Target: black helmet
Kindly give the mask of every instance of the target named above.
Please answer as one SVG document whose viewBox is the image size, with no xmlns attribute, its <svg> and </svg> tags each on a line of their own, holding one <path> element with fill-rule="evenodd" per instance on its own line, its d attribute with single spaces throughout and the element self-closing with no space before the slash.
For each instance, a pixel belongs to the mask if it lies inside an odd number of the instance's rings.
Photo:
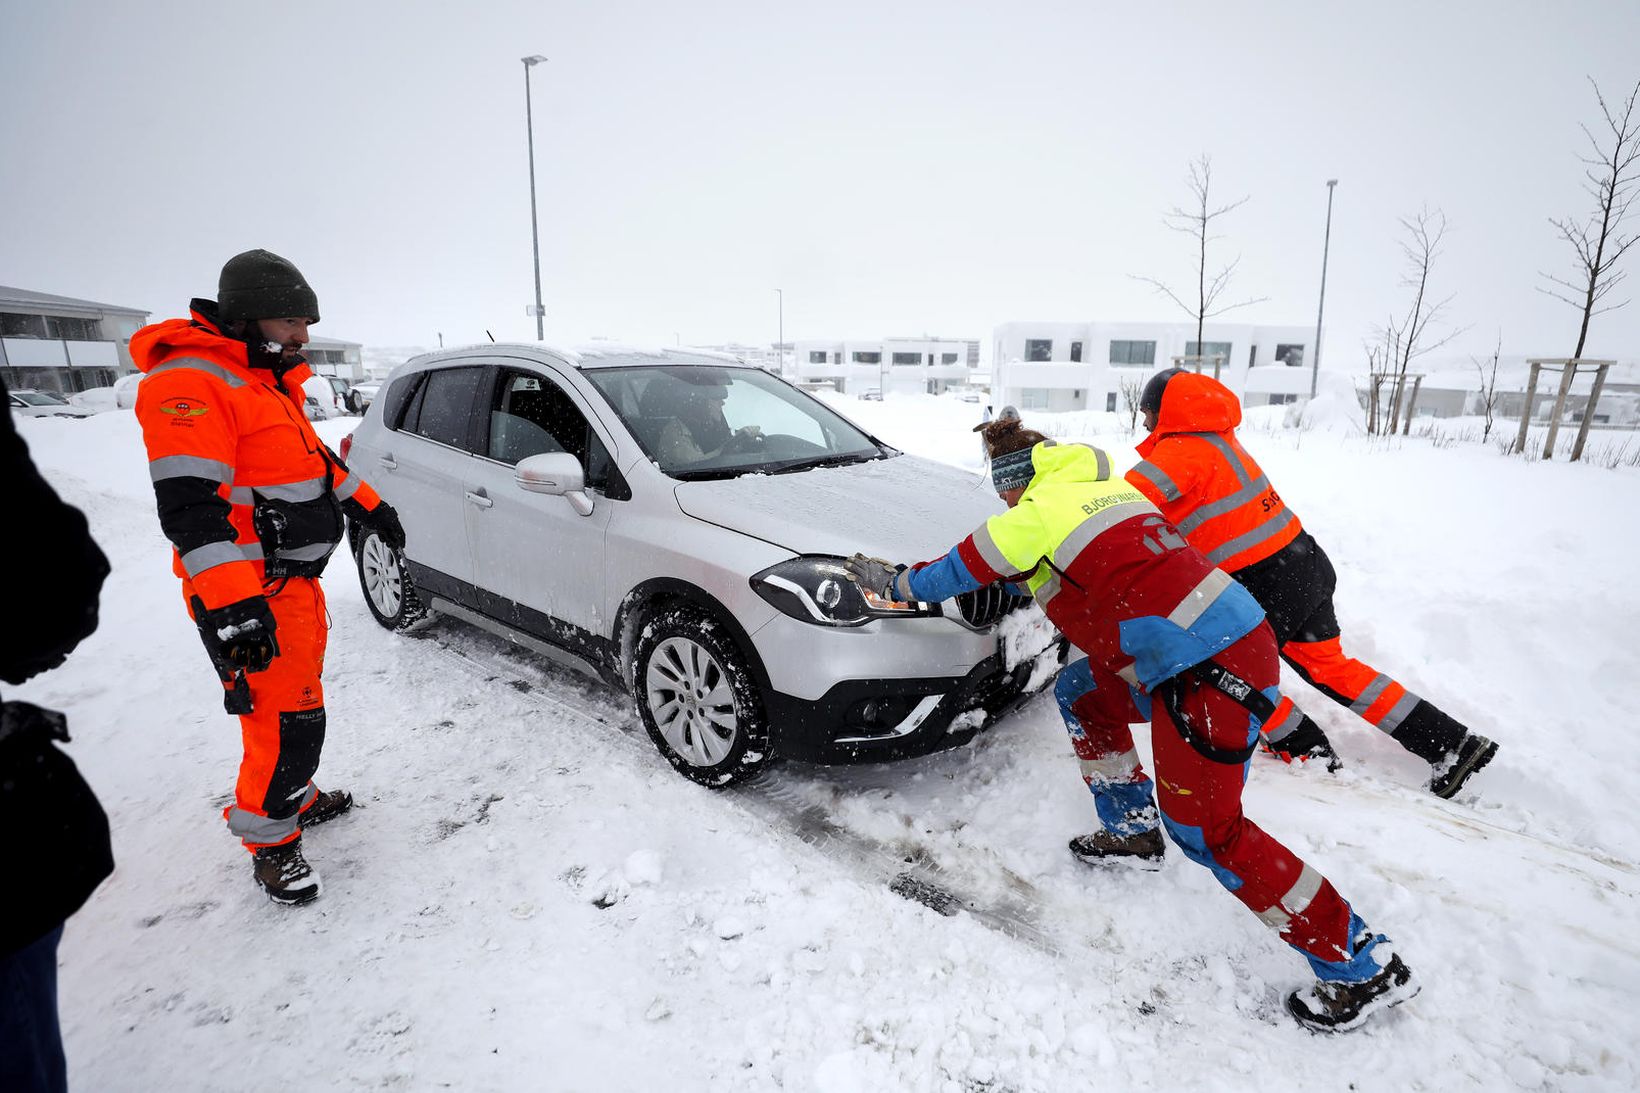
<svg viewBox="0 0 1640 1093">
<path fill-rule="evenodd" d="M 320 318 L 316 295 L 295 265 L 285 258 L 265 250 L 259 249 L 241 253 L 228 260 L 221 270 L 218 293 L 218 313 L 223 322 L 246 320 L 306 317 L 315 324 Z"/>
<path fill-rule="evenodd" d="M 1164 390 L 1173 377 L 1184 374 L 1184 369 L 1175 367 L 1159 372 L 1147 382 L 1140 397 L 1139 408 L 1142 413 L 1159 413 Z"/>
</svg>

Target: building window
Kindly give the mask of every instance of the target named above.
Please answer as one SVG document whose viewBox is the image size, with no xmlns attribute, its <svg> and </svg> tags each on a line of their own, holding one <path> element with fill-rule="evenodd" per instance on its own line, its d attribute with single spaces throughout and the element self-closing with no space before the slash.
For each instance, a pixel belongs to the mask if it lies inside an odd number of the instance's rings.
<svg viewBox="0 0 1640 1093">
<path fill-rule="evenodd" d="M 1027 339 L 1025 343 L 1025 360 L 1032 362 L 1046 362 L 1052 360 L 1052 339 Z"/>
<path fill-rule="evenodd" d="M 1105 408 L 1107 412 L 1115 412 L 1118 407 L 1118 396 L 1116 392 L 1108 392 L 1106 399 L 1106 404 Z"/>
<path fill-rule="evenodd" d="M 1083 358 L 1083 343 L 1080 341 L 1072 341 L 1070 349 L 1070 360 L 1073 362 L 1081 362 Z"/>
<path fill-rule="evenodd" d="M 1228 363 L 1232 349 L 1232 342 L 1186 342 L 1185 356 L 1190 357 L 1207 358 L 1218 357 L 1222 363 Z"/>
<path fill-rule="evenodd" d="M 947 366 L 958 364 L 958 353 L 942 353 L 940 364 Z"/>
<path fill-rule="evenodd" d="M 922 354 L 918 352 L 896 352 L 891 354 L 891 364 L 898 366 L 914 366 L 922 364 Z"/>
<path fill-rule="evenodd" d="M 1022 388 L 1020 394 L 1020 409 L 1047 409 L 1049 391 L 1044 388 Z"/>
<path fill-rule="evenodd" d="M 868 364 L 881 364 L 881 352 L 867 351 L 852 351 L 852 360 L 855 363 Z"/>
<path fill-rule="evenodd" d="M 0 313 L 0 336 L 27 338 L 44 338 L 48 336 L 45 317 L 36 315 Z"/>
<path fill-rule="evenodd" d="M 1296 403 L 1299 396 L 1295 393 L 1290 393 L 1286 394 L 1271 394 L 1269 397 L 1269 405 L 1282 405 Z"/>
<path fill-rule="evenodd" d="M 1281 363 L 1289 367 L 1302 367 L 1304 363 L 1304 346 L 1300 344 L 1278 344 L 1276 350 L 1276 359 Z"/>
<path fill-rule="evenodd" d="M 65 317 L 46 317 L 47 337 L 55 339 L 86 341 L 92 341 L 101 339 L 98 321 L 81 318 Z"/>
<path fill-rule="evenodd" d="M 814 364 L 823 364 L 827 363 L 827 355 L 826 351 L 809 351 L 809 363 Z"/>
<path fill-rule="evenodd" d="M 1156 344 L 1154 340 L 1145 341 L 1131 340 L 1112 340 L 1110 344 L 1110 363 L 1114 365 L 1147 366 L 1154 364 Z"/>
</svg>

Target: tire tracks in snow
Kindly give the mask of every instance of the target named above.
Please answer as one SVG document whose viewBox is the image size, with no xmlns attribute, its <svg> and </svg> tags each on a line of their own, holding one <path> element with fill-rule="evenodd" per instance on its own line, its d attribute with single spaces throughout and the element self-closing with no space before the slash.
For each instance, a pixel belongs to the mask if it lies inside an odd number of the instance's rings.
<svg viewBox="0 0 1640 1093">
<path fill-rule="evenodd" d="M 1062 956 L 1077 946 L 1067 944 L 1045 925 L 1044 895 L 1025 879 L 1005 869 L 990 869 L 981 861 L 962 861 L 960 870 L 943 865 L 928 848 L 912 839 L 883 843 L 838 824 L 823 807 L 806 798 L 807 781 L 776 766 L 744 784 L 712 792 L 761 823 L 796 839 L 867 884 L 882 886 L 945 917 L 961 916 L 1047 955 Z M 535 658 L 531 654 L 480 630 L 444 632 L 437 622 L 419 637 L 430 652 L 483 682 L 511 686 L 516 701 L 599 730 L 599 740 L 632 756 L 635 762 L 666 766 L 622 693 Z M 995 874 L 986 894 L 963 878 L 977 872 Z M 586 701 L 565 700 L 549 692 L 585 692 Z M 602 690 L 610 699 L 605 703 L 593 690 Z"/>
</svg>

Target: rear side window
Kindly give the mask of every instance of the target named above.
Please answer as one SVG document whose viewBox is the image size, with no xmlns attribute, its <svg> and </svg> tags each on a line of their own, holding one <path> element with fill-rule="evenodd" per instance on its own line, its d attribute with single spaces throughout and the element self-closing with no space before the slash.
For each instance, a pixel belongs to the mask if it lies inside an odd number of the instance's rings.
<svg viewBox="0 0 1640 1093">
<path fill-rule="evenodd" d="M 405 417 L 403 428 L 436 442 L 463 449 L 469 449 L 474 401 L 485 371 L 480 366 L 434 370 L 427 375 Z"/>
<path fill-rule="evenodd" d="M 393 430 L 405 428 L 410 417 L 407 411 L 412 396 L 419 393 L 421 384 L 428 374 L 424 372 L 416 372 L 399 378 L 389 384 L 380 399 L 383 410 L 383 421 L 386 427 Z"/>
</svg>

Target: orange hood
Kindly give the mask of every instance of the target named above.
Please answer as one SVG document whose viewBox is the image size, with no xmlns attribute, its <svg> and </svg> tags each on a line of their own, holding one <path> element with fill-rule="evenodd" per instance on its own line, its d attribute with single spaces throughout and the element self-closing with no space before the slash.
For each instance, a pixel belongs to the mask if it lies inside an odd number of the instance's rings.
<svg viewBox="0 0 1640 1093">
<path fill-rule="evenodd" d="M 1164 390 L 1155 430 L 1135 448 L 1142 457 L 1147 457 L 1161 438 L 1174 433 L 1230 433 L 1241 423 L 1242 417 L 1239 401 L 1234 393 L 1220 382 L 1206 375 L 1188 372 L 1171 378 Z"/>
<path fill-rule="evenodd" d="M 132 335 L 129 346 L 133 362 L 138 370 L 145 373 L 168 358 L 184 351 L 206 352 L 218 360 L 224 355 L 241 367 L 249 367 L 244 343 L 220 334 L 215 327 L 214 306 L 207 301 L 196 300 L 190 305 L 191 319 L 173 319 L 145 326 Z"/>
</svg>

